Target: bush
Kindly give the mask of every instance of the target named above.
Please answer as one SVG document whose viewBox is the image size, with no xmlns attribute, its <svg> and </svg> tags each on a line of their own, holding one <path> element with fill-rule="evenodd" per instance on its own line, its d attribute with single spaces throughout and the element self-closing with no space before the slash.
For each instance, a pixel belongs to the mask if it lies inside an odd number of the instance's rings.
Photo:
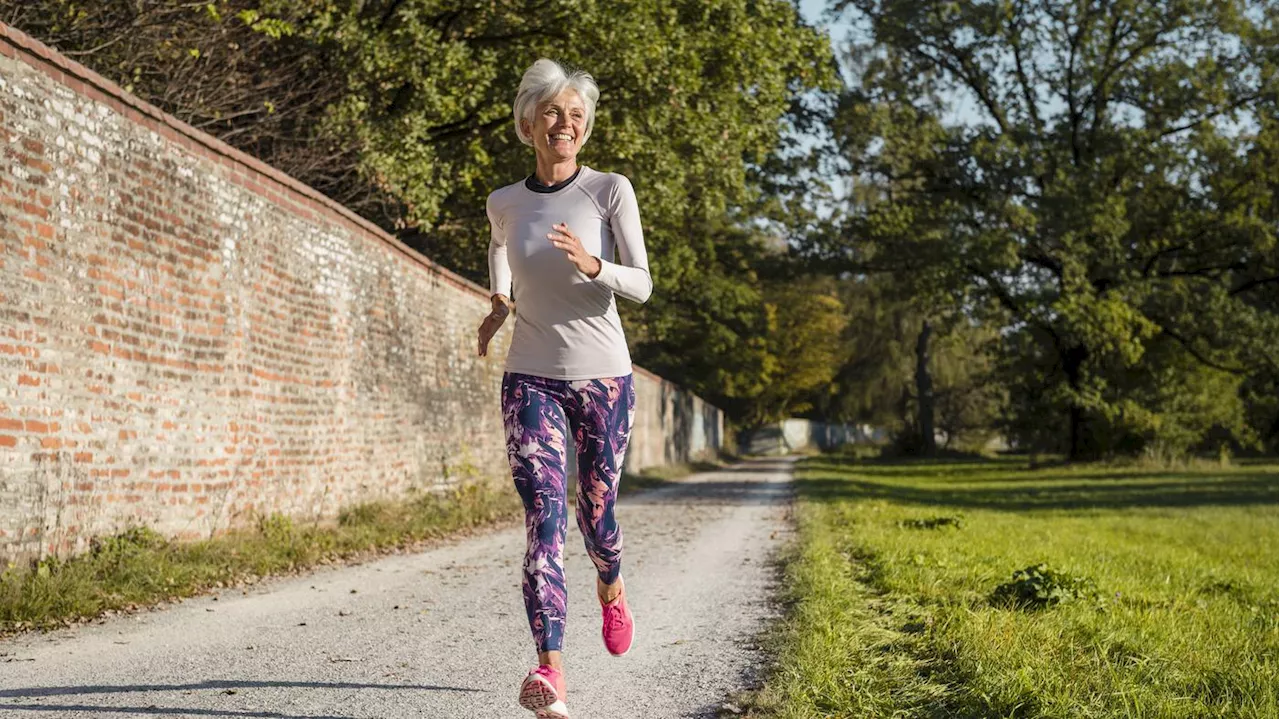
<svg viewBox="0 0 1280 719">
<path fill-rule="evenodd" d="M 937 529 L 950 526 L 959 529 L 963 526 L 960 518 L 955 516 L 936 516 L 928 518 L 919 518 L 903 520 L 899 521 L 899 526 L 910 529 L 924 529 L 926 530 Z"/>
<path fill-rule="evenodd" d="M 1041 609 L 1057 605 L 1063 602 L 1097 594 L 1092 581 L 1052 569 L 1041 563 L 1014 572 L 1011 581 L 996 586 L 991 598 L 993 604 L 1022 609 Z"/>
</svg>

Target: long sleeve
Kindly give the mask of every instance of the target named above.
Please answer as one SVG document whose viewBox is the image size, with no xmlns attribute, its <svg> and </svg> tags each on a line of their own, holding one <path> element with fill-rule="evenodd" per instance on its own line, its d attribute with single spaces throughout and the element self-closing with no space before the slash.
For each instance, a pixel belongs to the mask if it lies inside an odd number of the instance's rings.
<svg viewBox="0 0 1280 719">
<path fill-rule="evenodd" d="M 645 303 L 652 293 L 652 280 L 648 264 L 637 200 L 631 182 L 623 175 L 615 175 L 617 180 L 610 198 L 610 223 L 620 263 L 616 263 L 602 257 L 600 271 L 594 280 L 610 289 L 618 295 L 639 303 Z"/>
<path fill-rule="evenodd" d="M 501 294 L 511 298 L 512 274 L 508 259 L 506 238 L 501 215 L 495 208 L 493 194 L 488 197 L 486 204 L 486 211 L 491 228 L 491 239 L 488 251 L 488 257 L 490 288 L 491 295 Z"/>
</svg>

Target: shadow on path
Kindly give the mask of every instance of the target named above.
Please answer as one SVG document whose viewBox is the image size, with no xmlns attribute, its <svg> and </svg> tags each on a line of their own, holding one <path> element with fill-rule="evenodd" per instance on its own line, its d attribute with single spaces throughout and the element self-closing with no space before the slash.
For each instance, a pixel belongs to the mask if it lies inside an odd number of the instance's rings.
<svg viewBox="0 0 1280 719">
<path fill-rule="evenodd" d="M 404 684 L 381 684 L 346 682 L 257 681 L 253 680 L 207 680 L 201 682 L 182 684 L 104 685 L 41 687 L 0 690 L 0 697 L 25 698 L 75 695 L 80 694 L 102 694 L 151 691 L 186 691 L 208 689 L 271 688 L 291 687 L 325 689 L 405 689 L 431 691 L 466 692 L 479 692 L 484 690 L 470 688 Z"/>
<path fill-rule="evenodd" d="M 39 687 L 0 690 L 0 698 L 32 698 L 55 697 L 83 694 L 106 694 L 159 691 L 221 690 L 247 688 L 375 689 L 410 690 L 456 692 L 479 692 L 484 690 L 470 688 L 404 684 L 382 684 L 342 682 L 263 681 L 242 680 L 207 680 L 202 682 L 178 684 L 98 685 Z M 67 712 L 138 715 L 237 717 L 275 719 L 355 719 L 351 717 L 336 715 L 301 715 L 270 711 L 148 706 L 118 706 L 83 704 L 15 704 L 3 703 L 0 707 L 3 711 Z"/>
<path fill-rule="evenodd" d="M 122 714 L 128 716 L 186 716 L 233 717 L 275 719 L 358 719 L 355 717 L 336 715 L 307 715 L 289 714 L 271 711 L 247 711 L 149 706 L 145 707 L 123 706 L 104 706 L 73 704 L 3 704 L 0 708 L 18 711 L 22 710 L 40 712 L 78 712 L 112 714 Z"/>
</svg>

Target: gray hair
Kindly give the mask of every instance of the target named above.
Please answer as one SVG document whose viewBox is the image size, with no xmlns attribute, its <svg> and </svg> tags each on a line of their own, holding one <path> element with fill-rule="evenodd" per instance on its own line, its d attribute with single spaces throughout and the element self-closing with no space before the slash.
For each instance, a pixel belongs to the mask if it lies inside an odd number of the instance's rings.
<svg viewBox="0 0 1280 719">
<path fill-rule="evenodd" d="M 520 128 L 520 119 L 528 120 L 532 124 L 539 104 L 552 99 L 568 88 L 574 89 L 580 96 L 586 108 L 586 118 L 583 144 L 589 138 L 594 124 L 596 106 L 599 96 L 598 86 L 590 74 L 581 70 L 568 70 L 558 62 L 542 57 L 527 69 L 522 78 L 513 107 L 517 135 L 524 144 L 533 146 L 533 139 Z"/>
</svg>

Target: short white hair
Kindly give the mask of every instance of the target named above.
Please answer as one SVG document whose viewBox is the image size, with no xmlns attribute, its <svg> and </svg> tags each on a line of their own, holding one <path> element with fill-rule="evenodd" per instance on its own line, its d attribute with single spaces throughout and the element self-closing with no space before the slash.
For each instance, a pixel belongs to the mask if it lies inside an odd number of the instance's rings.
<svg viewBox="0 0 1280 719">
<path fill-rule="evenodd" d="M 513 107 L 517 136 L 526 145 L 533 146 L 532 136 L 524 132 L 521 126 L 521 119 L 527 120 L 532 126 L 538 105 L 554 98 L 566 89 L 573 89 L 580 95 L 586 110 L 586 117 L 583 144 L 589 138 L 594 124 L 596 106 L 599 96 L 599 89 L 593 77 L 583 70 L 568 70 L 558 62 L 542 57 L 527 69 L 522 78 Z"/>
</svg>

